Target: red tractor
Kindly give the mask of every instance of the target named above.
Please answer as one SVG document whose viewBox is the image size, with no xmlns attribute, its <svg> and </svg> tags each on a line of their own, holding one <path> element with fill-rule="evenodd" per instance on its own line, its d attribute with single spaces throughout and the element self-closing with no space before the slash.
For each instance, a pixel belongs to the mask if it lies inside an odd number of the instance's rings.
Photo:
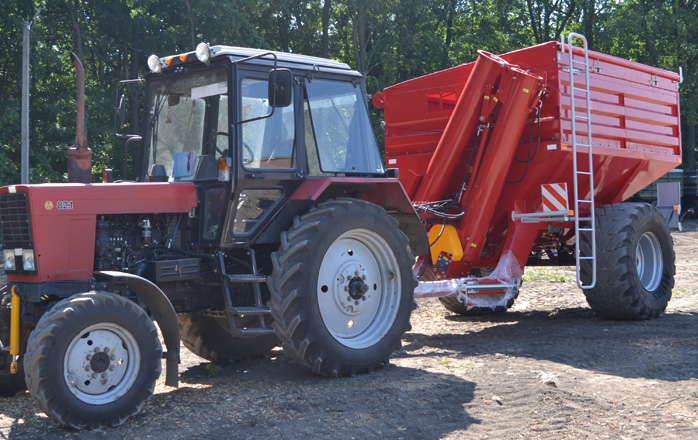
<svg viewBox="0 0 698 440">
<path fill-rule="evenodd" d="M 8 397 L 27 387 L 43 411 L 62 424 L 78 429 L 120 424 L 140 411 L 161 373 L 161 358 L 166 359 L 166 385 L 177 386 L 180 341 L 195 354 L 212 361 L 228 361 L 261 355 L 280 344 L 302 365 L 317 374 L 335 376 L 369 371 L 386 363 L 408 329 L 417 280 L 412 271 L 415 256 L 428 252 L 425 230 L 398 180 L 385 168 L 369 122 L 363 76 L 342 63 L 317 58 L 201 43 L 196 51 L 163 58 L 151 56 L 146 79 L 141 135 L 129 137 L 128 144 L 140 143 L 134 180 L 117 182 L 17 185 L 0 188 L 3 261 L 9 282 L 0 295 L 0 393 Z M 159 328 L 166 348 L 163 352 L 155 323 Z"/>
</svg>

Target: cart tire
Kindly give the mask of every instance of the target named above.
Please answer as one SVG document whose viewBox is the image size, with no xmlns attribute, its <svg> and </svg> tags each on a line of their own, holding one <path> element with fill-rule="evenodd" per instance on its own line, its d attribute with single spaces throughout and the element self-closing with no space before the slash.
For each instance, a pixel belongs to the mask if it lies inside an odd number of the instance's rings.
<svg viewBox="0 0 698 440">
<path fill-rule="evenodd" d="M 20 334 L 20 355 L 17 364 L 17 372 L 13 374 L 10 370 L 12 358 L 8 353 L 4 352 L 0 353 L 5 359 L 4 367 L 0 371 L 0 397 L 13 397 L 23 393 L 26 389 L 26 385 L 24 375 L 24 366 L 22 353 L 24 352 L 26 345 L 26 334 Z M 0 328 L 9 328 L 10 322 L 10 305 L 11 296 L 8 292 L 6 285 L 0 288 Z M 9 331 L 8 333 L 8 340 L 2 340 L 2 345 L 9 346 Z"/>
<path fill-rule="evenodd" d="M 438 298 L 443 307 L 450 311 L 463 316 L 482 316 L 497 315 L 505 313 L 508 309 L 512 307 L 515 302 L 515 298 L 510 298 L 507 302 L 506 306 L 484 307 L 475 306 L 470 308 L 467 307 L 455 297 L 443 297 Z"/>
<path fill-rule="evenodd" d="M 371 203 L 354 199 L 337 199 L 320 204 L 301 217 L 296 217 L 292 228 L 282 234 L 280 249 L 272 255 L 273 271 L 270 285 L 274 326 L 285 350 L 302 365 L 317 374 L 327 376 L 352 375 L 370 371 L 387 363 L 392 352 L 400 348 L 402 335 L 410 329 L 409 319 L 415 304 L 413 295 L 417 282 L 411 268 L 415 260 L 409 250 L 407 237 L 398 229 L 398 223 L 381 208 Z"/>
<path fill-rule="evenodd" d="M 105 425 L 117 426 L 140 412 L 146 400 L 153 394 L 155 383 L 160 375 L 162 348 L 155 325 L 142 308 L 128 299 L 107 292 L 90 292 L 73 296 L 59 302 L 42 316 L 29 339 L 25 363 L 26 381 L 31 394 L 45 413 L 62 424 L 79 430 L 84 428 L 95 429 Z"/>
<path fill-rule="evenodd" d="M 626 203 L 602 206 L 595 211 L 596 225 L 597 271 L 597 280 L 594 288 L 583 290 L 588 303 L 597 314 L 608 319 L 627 320 L 641 320 L 655 318 L 664 312 L 671 297 L 675 272 L 675 258 L 672 238 L 663 216 L 654 206 L 643 203 Z M 581 263 L 581 279 L 584 284 L 590 284 L 592 273 L 592 267 L 588 260 Z M 589 237 L 582 235 L 580 243 L 581 253 L 588 256 L 591 248 Z"/>
<path fill-rule="evenodd" d="M 512 297 L 507 301 L 506 305 L 502 305 L 493 307 L 485 307 L 475 306 L 469 308 L 455 297 L 440 297 L 439 300 L 444 308 L 454 313 L 464 316 L 486 316 L 503 314 L 514 305 L 516 297 Z M 472 276 L 482 277 L 487 276 L 494 270 L 492 269 L 486 269 L 484 270 L 476 268 L 471 271 Z M 437 280 L 435 276 L 433 280 Z"/>
<path fill-rule="evenodd" d="M 263 356 L 280 343 L 276 335 L 266 335 L 244 338 L 233 335 L 227 318 L 210 316 L 198 313 L 194 314 L 183 313 L 178 315 L 182 343 L 190 351 L 198 356 L 213 362 L 224 363 Z M 258 316 L 248 316 L 234 318 L 238 327 L 248 327 L 258 320 Z"/>
</svg>

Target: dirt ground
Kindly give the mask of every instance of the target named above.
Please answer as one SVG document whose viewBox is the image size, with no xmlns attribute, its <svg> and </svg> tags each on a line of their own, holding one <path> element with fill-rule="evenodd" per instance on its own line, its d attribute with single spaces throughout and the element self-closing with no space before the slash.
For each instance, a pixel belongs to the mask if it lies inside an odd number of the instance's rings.
<svg viewBox="0 0 698 440">
<path fill-rule="evenodd" d="M 619 322 L 601 319 L 592 313 L 575 283 L 574 269 L 529 269 L 516 306 L 505 315 L 468 319 L 448 313 L 436 300 L 422 300 L 412 316 L 413 330 L 405 335 L 403 349 L 392 357 L 390 366 L 369 375 L 336 379 L 319 378 L 298 368 L 279 348 L 270 357 L 217 368 L 184 350 L 180 368 L 181 386 L 175 390 L 160 382 L 141 414 L 120 427 L 80 433 L 61 427 L 38 411 L 28 393 L 13 399 L 0 398 L 0 439 L 112 439 L 236 438 L 431 439 L 505 439 L 524 438 L 547 439 L 679 439 L 698 438 L 698 289 L 694 286 L 698 273 L 698 222 L 684 222 L 684 232 L 673 232 L 677 263 L 676 286 L 666 314 L 653 321 Z"/>
</svg>

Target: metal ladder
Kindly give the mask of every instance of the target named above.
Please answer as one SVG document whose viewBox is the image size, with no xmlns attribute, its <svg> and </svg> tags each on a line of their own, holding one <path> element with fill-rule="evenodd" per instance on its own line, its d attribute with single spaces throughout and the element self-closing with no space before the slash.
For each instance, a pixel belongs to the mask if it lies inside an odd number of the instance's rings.
<svg viewBox="0 0 698 440">
<path fill-rule="evenodd" d="M 575 244 L 577 285 L 583 289 L 595 288 L 597 273 L 595 216 L 593 159 L 592 148 L 589 65 L 587 40 L 582 34 L 570 33 L 568 37 L 570 85 L 571 121 L 572 136 L 575 234 L 577 239 Z M 589 261 L 592 269 L 591 280 L 586 284 L 582 281 L 580 265 L 582 261 Z M 583 44 L 584 62 L 575 60 L 573 54 L 573 39 L 579 39 Z M 591 248 L 590 255 L 582 255 L 580 247 L 582 233 L 590 239 Z M 577 123 L 586 125 L 587 142 L 579 142 L 577 136 Z M 585 112 L 577 112 L 575 92 L 579 92 L 584 98 Z M 584 187 L 590 188 L 588 198 L 581 199 L 579 193 L 580 183 Z M 582 88 L 575 85 L 575 75 L 584 74 L 585 82 Z M 587 217 L 580 217 L 581 211 L 590 213 Z M 582 158 L 586 153 L 587 159 Z"/>
<path fill-rule="evenodd" d="M 260 283 L 266 283 L 266 277 L 258 272 L 254 250 L 248 249 L 251 261 L 252 273 L 244 274 L 227 274 L 225 266 L 224 256 L 222 251 L 218 251 L 219 267 L 219 271 L 224 291 L 224 298 L 226 307 L 225 311 L 233 334 L 242 337 L 249 337 L 274 334 L 274 330 L 265 322 L 265 317 L 272 315 L 269 307 L 265 306 L 262 300 Z M 230 283 L 251 283 L 254 292 L 255 302 L 255 306 L 233 306 Z M 236 325 L 234 317 L 244 315 L 256 315 L 259 319 L 259 327 L 240 328 Z"/>
</svg>

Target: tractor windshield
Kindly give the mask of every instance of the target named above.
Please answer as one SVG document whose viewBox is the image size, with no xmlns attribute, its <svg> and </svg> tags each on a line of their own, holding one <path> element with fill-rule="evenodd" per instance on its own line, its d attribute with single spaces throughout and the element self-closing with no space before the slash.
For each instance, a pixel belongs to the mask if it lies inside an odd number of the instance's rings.
<svg viewBox="0 0 698 440">
<path fill-rule="evenodd" d="M 145 170 L 149 172 L 155 164 L 163 165 L 170 181 L 215 177 L 216 166 L 202 166 L 202 161 L 214 163 L 229 147 L 228 96 L 228 84 L 227 71 L 222 68 L 190 73 L 174 72 L 172 76 L 159 79 L 149 84 L 148 120 L 145 139 Z M 202 175 L 199 169 L 204 170 L 206 175 Z"/>
</svg>

